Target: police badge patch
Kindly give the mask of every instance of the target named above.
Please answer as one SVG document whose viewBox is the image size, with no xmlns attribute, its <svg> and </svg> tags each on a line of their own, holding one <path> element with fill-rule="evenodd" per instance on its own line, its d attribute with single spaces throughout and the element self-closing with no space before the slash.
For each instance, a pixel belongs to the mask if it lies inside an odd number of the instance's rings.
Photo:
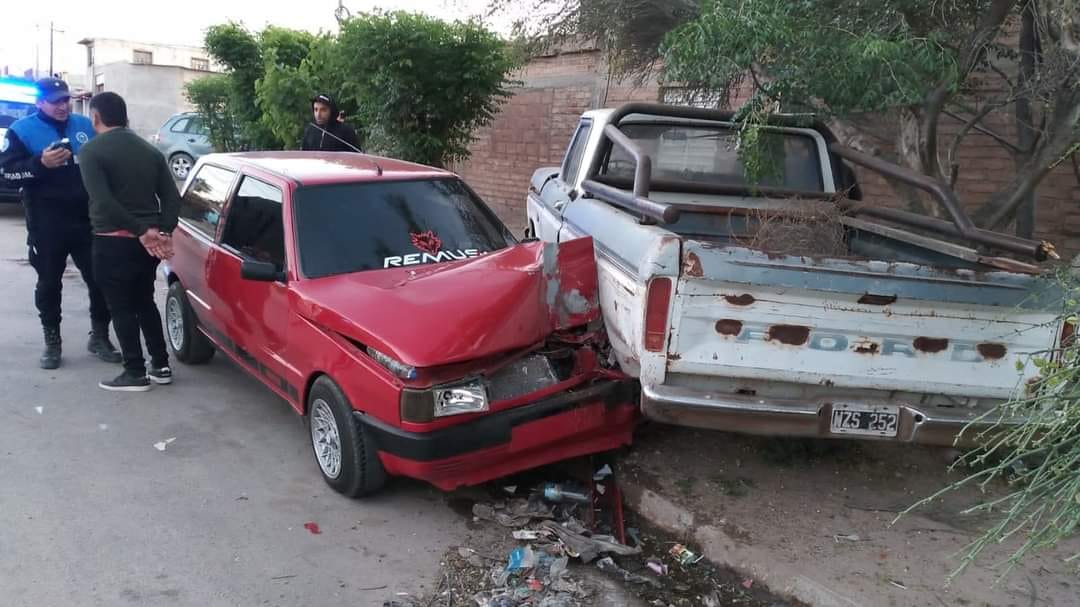
<svg viewBox="0 0 1080 607">
<path fill-rule="evenodd" d="M 81 144 L 86 144 L 89 138 L 85 132 L 80 131 L 75 136 L 76 140 Z"/>
</svg>

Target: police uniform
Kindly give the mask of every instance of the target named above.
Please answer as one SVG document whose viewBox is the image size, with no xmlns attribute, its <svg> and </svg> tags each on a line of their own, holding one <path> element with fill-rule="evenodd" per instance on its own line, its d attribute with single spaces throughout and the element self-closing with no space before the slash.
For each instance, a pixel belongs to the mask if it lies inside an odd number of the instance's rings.
<svg viewBox="0 0 1080 607">
<path fill-rule="evenodd" d="M 92 236 L 88 210 L 88 196 L 82 182 L 78 165 L 79 149 L 95 135 L 91 122 L 86 116 L 71 113 L 66 121 L 58 121 L 40 111 L 12 123 L 0 145 L 0 170 L 5 178 L 21 188 L 26 215 L 28 258 L 38 275 L 35 291 L 35 302 L 45 334 L 46 345 L 56 347 L 56 364 L 59 364 L 59 328 L 61 320 L 61 299 L 62 279 L 69 255 L 81 273 L 89 291 L 92 330 L 89 349 L 103 359 L 118 363 L 119 355 L 108 341 L 109 313 L 103 297 L 93 278 L 91 256 Z M 66 138 L 73 155 L 64 165 L 51 169 L 42 165 L 41 154 L 51 145 Z M 55 102 L 70 96 L 66 83 L 56 79 L 38 80 L 39 98 Z M 47 366 L 43 355 L 42 366 Z"/>
</svg>

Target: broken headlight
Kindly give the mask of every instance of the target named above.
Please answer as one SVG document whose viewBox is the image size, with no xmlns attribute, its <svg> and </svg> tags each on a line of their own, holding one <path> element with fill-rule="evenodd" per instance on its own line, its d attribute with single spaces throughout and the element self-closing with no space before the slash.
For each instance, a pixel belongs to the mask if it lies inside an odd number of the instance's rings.
<svg viewBox="0 0 1080 607">
<path fill-rule="evenodd" d="M 484 411 L 488 410 L 488 401 L 486 387 L 479 381 L 442 388 L 436 388 L 432 390 L 434 403 L 434 417 L 440 417 Z"/>
<path fill-rule="evenodd" d="M 417 372 L 415 368 L 398 361 L 383 353 L 371 347 L 367 347 L 366 350 L 368 355 L 374 360 L 399 378 L 411 380 L 417 378 Z"/>
</svg>

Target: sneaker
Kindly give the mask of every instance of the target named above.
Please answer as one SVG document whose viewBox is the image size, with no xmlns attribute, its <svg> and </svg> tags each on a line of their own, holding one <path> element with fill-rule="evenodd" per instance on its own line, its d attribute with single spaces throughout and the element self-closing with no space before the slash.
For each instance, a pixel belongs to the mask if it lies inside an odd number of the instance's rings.
<svg viewBox="0 0 1080 607">
<path fill-rule="evenodd" d="M 98 383 L 100 388 L 108 391 L 129 392 L 144 392 L 150 390 L 151 386 L 151 382 L 147 375 L 137 375 L 127 371 L 111 380 L 104 380 Z"/>
<path fill-rule="evenodd" d="M 148 379 L 153 383 L 161 385 L 171 384 L 173 382 L 171 368 L 165 365 L 164 367 L 156 368 L 151 367 L 148 372 Z"/>
</svg>

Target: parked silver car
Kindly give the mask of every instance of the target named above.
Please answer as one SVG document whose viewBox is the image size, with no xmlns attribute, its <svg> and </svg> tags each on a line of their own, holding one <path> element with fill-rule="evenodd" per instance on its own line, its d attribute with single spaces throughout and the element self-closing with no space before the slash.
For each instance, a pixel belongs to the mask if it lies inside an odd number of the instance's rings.
<svg viewBox="0 0 1080 607">
<path fill-rule="evenodd" d="M 197 113 L 180 113 L 169 118 L 151 138 L 151 142 L 164 154 L 173 175 L 177 180 L 185 180 L 198 157 L 213 152 L 209 137 L 209 133 L 202 121 Z"/>
</svg>

